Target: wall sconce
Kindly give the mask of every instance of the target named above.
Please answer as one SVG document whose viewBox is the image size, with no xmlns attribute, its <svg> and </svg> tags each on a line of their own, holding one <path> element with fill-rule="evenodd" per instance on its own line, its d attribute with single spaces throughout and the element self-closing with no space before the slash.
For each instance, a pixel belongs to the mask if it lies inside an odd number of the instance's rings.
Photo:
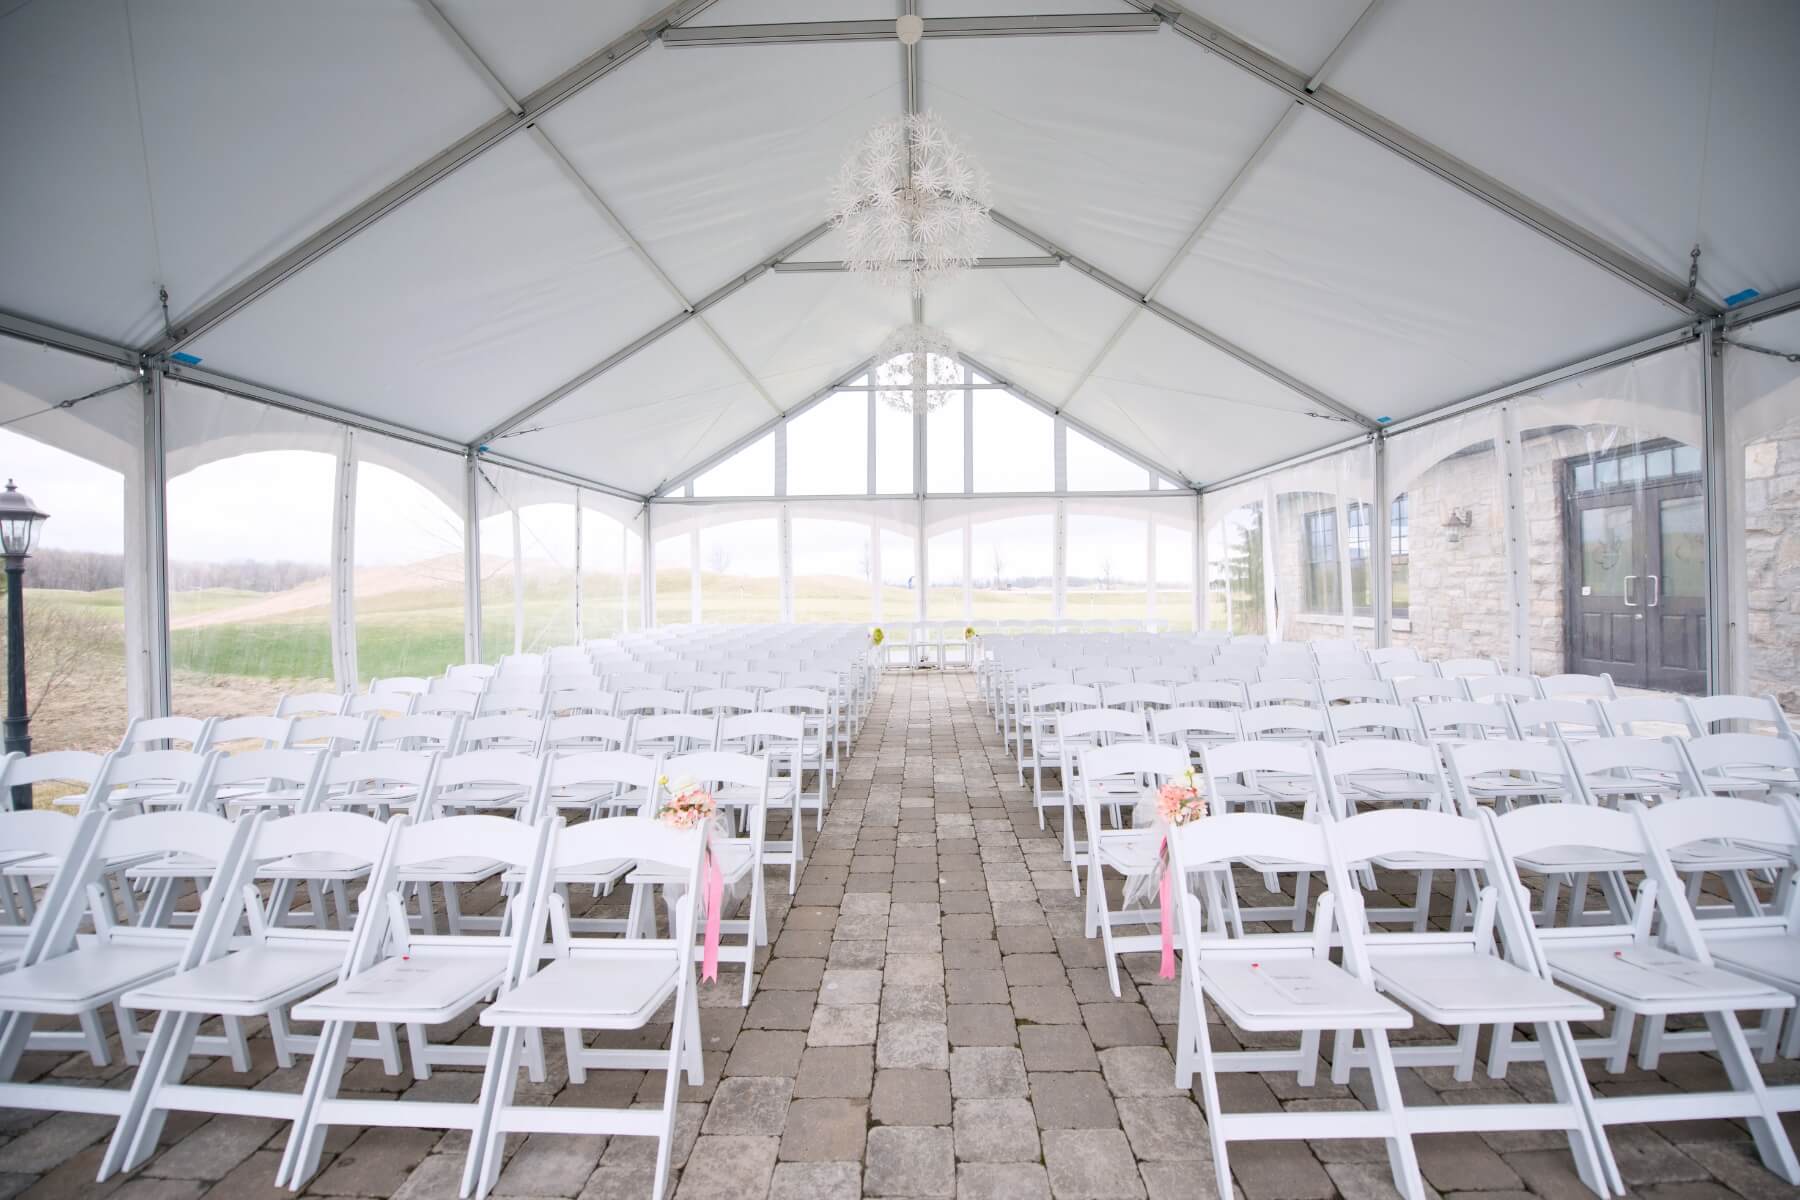
<svg viewBox="0 0 1800 1200">
<path fill-rule="evenodd" d="M 1454 545 L 1459 544 L 1462 539 L 1462 531 L 1472 527 L 1472 510 L 1468 507 L 1459 507 L 1448 510 L 1442 525 L 1448 532 L 1446 536 L 1449 544 Z"/>
</svg>

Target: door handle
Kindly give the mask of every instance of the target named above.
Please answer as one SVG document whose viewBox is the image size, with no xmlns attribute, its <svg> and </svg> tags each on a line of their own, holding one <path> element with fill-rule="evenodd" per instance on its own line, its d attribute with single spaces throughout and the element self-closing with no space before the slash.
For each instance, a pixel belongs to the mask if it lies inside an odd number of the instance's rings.
<svg viewBox="0 0 1800 1200">
<path fill-rule="evenodd" d="M 1660 602 L 1660 575 L 1651 574 L 1647 576 L 1651 584 L 1651 595 L 1645 607 L 1658 607 Z"/>
<path fill-rule="evenodd" d="M 1623 590 L 1623 602 L 1626 607 L 1637 607 L 1636 602 L 1631 599 L 1631 584 L 1639 577 L 1635 575 L 1628 575 L 1624 577 Z"/>
</svg>

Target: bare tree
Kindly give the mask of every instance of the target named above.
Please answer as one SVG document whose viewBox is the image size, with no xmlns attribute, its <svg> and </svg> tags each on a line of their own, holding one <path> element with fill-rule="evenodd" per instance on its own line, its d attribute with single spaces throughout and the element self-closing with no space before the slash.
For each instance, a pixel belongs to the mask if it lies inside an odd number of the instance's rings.
<svg viewBox="0 0 1800 1200">
<path fill-rule="evenodd" d="M 1100 579 L 1102 590 L 1111 590 L 1114 582 L 1114 566 L 1110 554 L 1103 556 L 1100 566 Z"/>
<path fill-rule="evenodd" d="M 708 550 L 706 554 L 706 563 L 709 570 L 716 574 L 722 574 L 728 570 L 732 561 L 732 554 L 729 545 L 723 541 L 715 541 Z"/>
<path fill-rule="evenodd" d="M 28 716 L 35 716 L 50 697 L 110 642 L 119 640 L 123 627 L 75 607 L 53 603 L 28 604 L 26 608 L 26 664 L 28 688 Z M 4 633 L 0 631 L 0 661 L 5 657 Z"/>
<path fill-rule="evenodd" d="M 1006 585 L 1006 577 L 1005 558 L 1001 545 L 997 542 L 991 546 L 991 554 L 993 565 L 992 572 L 993 584 L 996 589 L 1003 589 Z"/>
</svg>

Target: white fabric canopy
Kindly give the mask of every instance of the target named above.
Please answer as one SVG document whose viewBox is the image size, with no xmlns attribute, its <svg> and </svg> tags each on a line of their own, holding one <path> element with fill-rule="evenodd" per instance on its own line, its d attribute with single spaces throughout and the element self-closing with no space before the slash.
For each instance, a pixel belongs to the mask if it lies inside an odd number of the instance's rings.
<svg viewBox="0 0 1800 1200">
<path fill-rule="evenodd" d="M 848 372 L 909 314 L 905 298 L 843 273 L 763 269 L 826 217 L 829 180 L 852 140 L 905 105 L 904 56 L 894 40 L 692 48 L 629 36 L 668 11 L 650 0 L 534 0 L 502 7 L 471 0 L 391 0 L 299 8 L 272 0 L 66 0 L 10 6 L 0 18 L 0 309 L 142 352 L 248 280 L 270 285 L 181 348 L 210 368 L 305 399 L 463 444 L 512 425 L 495 447 L 520 460 L 640 494 L 678 477 Z M 1800 148 L 1789 116 L 1800 104 L 1800 7 L 1778 0 L 1457 5 L 1365 0 L 1204 0 L 1188 7 L 1301 81 L 1324 69 L 1318 105 L 1290 115 L 1295 97 L 1172 29 L 1088 36 L 929 38 L 915 52 L 920 106 L 934 109 L 992 176 L 995 207 L 1033 236 L 996 232 L 989 255 L 1042 255 L 1046 243 L 1118 281 L 1113 287 L 1073 265 L 977 271 L 928 295 L 923 314 L 968 354 L 1123 445 L 1207 485 L 1355 433 L 1324 399 L 1369 418 L 1403 419 L 1686 323 L 1681 301 L 1620 277 L 1636 272 L 1682 283 L 1699 244 L 1698 300 L 1707 306 L 1800 283 Z M 624 58 L 536 120 L 509 132 L 279 279 L 261 274 L 373 197 L 613 44 Z M 688 25 L 891 19 L 888 0 L 719 0 Z M 1324 110 L 1352 102 L 1459 163 L 1476 186 L 1456 186 Z M 929 0 L 925 16 L 1143 11 L 1118 0 Z M 1561 241 L 1476 195 L 1486 178 L 1578 235 Z M 1195 334 L 1235 344 L 1300 384 L 1298 391 Z M 801 262 L 839 259 L 842 243 L 828 235 L 792 253 Z M 731 295 L 684 320 L 687 308 L 749 276 Z M 1139 311 L 1146 290 L 1166 317 Z"/>
</svg>

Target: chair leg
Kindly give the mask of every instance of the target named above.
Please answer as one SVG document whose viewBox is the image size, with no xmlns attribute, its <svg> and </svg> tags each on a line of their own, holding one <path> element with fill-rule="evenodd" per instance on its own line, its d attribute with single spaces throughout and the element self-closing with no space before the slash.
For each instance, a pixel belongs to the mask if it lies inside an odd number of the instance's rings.
<svg viewBox="0 0 1800 1200">
<path fill-rule="evenodd" d="M 486 1197 L 497 1182 L 504 1158 L 505 1133 L 500 1127 L 500 1115 L 511 1103 L 516 1091 L 521 1034 L 519 1028 L 495 1027 L 478 1103 L 477 1127 L 470 1141 L 461 1190 L 463 1196 Z"/>
<path fill-rule="evenodd" d="M 135 1168 L 151 1157 L 166 1123 L 168 1110 L 156 1102 L 156 1095 L 162 1086 L 180 1081 L 202 1020 L 201 1014 L 164 1012 L 158 1016 L 143 1063 L 135 1076 L 126 1110 L 119 1119 L 99 1170 L 98 1180 L 103 1181 L 115 1173 Z"/>
<path fill-rule="evenodd" d="M 1402 1123 L 1403 1103 L 1389 1044 L 1384 1029 L 1360 1031 L 1370 1054 L 1370 1072 L 1378 1107 L 1396 1123 L 1395 1132 L 1386 1139 L 1393 1183 L 1397 1191 L 1408 1200 L 1424 1200 L 1425 1192 L 1411 1136 Z"/>
<path fill-rule="evenodd" d="M 319 1101 L 335 1096 L 341 1087 L 353 1026 L 347 1022 L 329 1022 L 322 1028 L 302 1099 L 301 1112 L 290 1131 L 288 1143 L 277 1171 L 276 1184 L 297 1191 L 316 1174 L 328 1126 L 317 1119 Z"/>
<path fill-rule="evenodd" d="M 1749 1093 L 1756 1102 L 1759 1114 L 1746 1118 L 1764 1166 L 1791 1184 L 1800 1185 L 1800 1166 L 1781 1118 L 1753 1061 L 1735 1013 L 1707 1013 L 1706 1019 L 1720 1061 L 1734 1090 Z"/>
</svg>

